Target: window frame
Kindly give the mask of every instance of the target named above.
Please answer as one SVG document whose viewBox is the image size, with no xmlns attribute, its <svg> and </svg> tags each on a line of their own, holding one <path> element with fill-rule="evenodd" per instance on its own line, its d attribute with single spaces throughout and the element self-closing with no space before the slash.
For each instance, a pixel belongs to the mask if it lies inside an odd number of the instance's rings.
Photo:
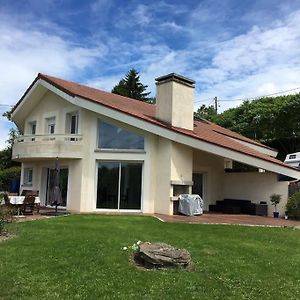
<svg viewBox="0 0 300 300">
<path fill-rule="evenodd" d="M 96 160 L 95 177 L 96 178 L 95 185 L 95 207 L 96 211 L 112 211 L 133 212 L 142 212 L 144 209 L 144 174 L 145 162 L 146 161 L 137 159 L 135 160 L 121 160 L 107 159 L 109 160 L 103 159 L 105 160 L 101 159 L 100 160 Z M 99 165 L 103 163 L 114 163 L 118 164 L 118 192 L 117 197 L 118 197 L 117 201 L 118 203 L 117 208 L 98 208 L 97 205 L 97 201 L 98 183 L 99 179 L 98 175 Z M 129 163 L 135 164 L 139 164 L 141 166 L 141 170 L 140 203 L 140 208 L 136 209 L 120 208 L 121 198 L 121 192 L 122 170 L 122 164 L 131 164 Z"/>
<path fill-rule="evenodd" d="M 36 135 L 37 121 L 35 120 L 33 121 L 28 122 L 29 130 L 28 130 L 30 135 Z"/>
<path fill-rule="evenodd" d="M 66 115 L 66 133 L 68 134 L 72 134 L 77 135 L 79 132 L 79 112 L 77 111 L 73 111 L 75 112 L 68 112 Z M 72 133 L 72 117 L 74 116 L 76 117 L 75 126 L 75 133 Z"/>
<path fill-rule="evenodd" d="M 46 118 L 46 131 L 48 135 L 52 135 L 55 134 L 56 121 L 56 117 L 54 116 Z M 52 131 L 51 128 L 53 128 L 53 132 L 50 131 Z"/>
<path fill-rule="evenodd" d="M 23 185 L 26 186 L 32 186 L 33 184 L 33 168 L 29 168 L 31 167 L 27 168 L 24 168 L 23 177 Z M 30 178 L 31 176 L 31 181 L 29 180 Z"/>
<path fill-rule="evenodd" d="M 131 130 L 124 127 L 120 127 L 120 126 L 110 122 L 102 119 L 98 119 L 97 126 L 97 134 L 96 151 L 94 152 L 109 152 L 120 153 L 124 152 L 129 153 L 146 153 L 145 148 L 146 143 L 146 139 L 144 135 L 137 133 Z M 122 129 L 130 133 L 134 134 L 143 138 L 143 149 L 125 148 L 104 148 L 100 146 L 100 124 L 103 123 L 104 123 L 112 126 L 118 128 Z"/>
</svg>

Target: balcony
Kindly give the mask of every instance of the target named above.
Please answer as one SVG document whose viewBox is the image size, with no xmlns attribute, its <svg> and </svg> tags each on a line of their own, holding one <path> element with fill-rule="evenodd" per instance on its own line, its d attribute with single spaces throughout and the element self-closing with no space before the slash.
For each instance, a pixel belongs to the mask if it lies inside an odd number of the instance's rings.
<svg viewBox="0 0 300 300">
<path fill-rule="evenodd" d="M 12 159 L 18 161 L 30 160 L 35 159 L 46 159 L 58 157 L 61 158 L 82 158 L 83 154 L 83 140 L 82 135 L 70 134 L 49 134 L 45 135 L 22 135 L 15 139 L 12 154 Z"/>
</svg>

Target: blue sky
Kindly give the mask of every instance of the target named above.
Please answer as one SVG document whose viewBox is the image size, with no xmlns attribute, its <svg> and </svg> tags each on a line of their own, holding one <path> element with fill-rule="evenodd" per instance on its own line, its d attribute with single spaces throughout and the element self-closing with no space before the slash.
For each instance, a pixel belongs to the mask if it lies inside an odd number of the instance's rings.
<svg viewBox="0 0 300 300">
<path fill-rule="evenodd" d="M 135 68 L 140 72 L 142 82 L 148 85 L 151 92 L 155 94 L 154 78 L 173 71 L 196 80 L 196 90 L 195 109 L 202 104 L 209 104 L 215 95 L 221 100 L 248 98 L 300 87 L 300 1 L 267 1 L 230 0 L 216 1 L 179 1 L 175 0 L 153 1 L 96 0 L 92 1 L 60 0 L 24 0 L 14 1 L 0 0 L 0 104 L 14 104 L 39 72 L 45 73 L 67 79 L 76 81 L 109 91 L 130 68 Z M 8 129 L 13 125 L 1 118 L 0 123 L 0 149 L 4 144 Z M 220 111 L 242 103 L 238 101 L 220 101 Z M 0 112 L 6 111 L 7 107 L 0 106 Z"/>
</svg>

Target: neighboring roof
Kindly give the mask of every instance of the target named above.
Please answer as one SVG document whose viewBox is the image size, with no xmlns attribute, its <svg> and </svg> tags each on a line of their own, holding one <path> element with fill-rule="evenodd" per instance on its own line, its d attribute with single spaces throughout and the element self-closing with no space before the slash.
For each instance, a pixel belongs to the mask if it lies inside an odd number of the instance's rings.
<svg viewBox="0 0 300 300">
<path fill-rule="evenodd" d="M 16 109 L 26 96 L 35 83 L 40 79 L 45 81 L 72 97 L 76 96 L 102 105 L 135 117 L 154 124 L 208 143 L 212 144 L 245 154 L 295 170 L 295 169 L 274 158 L 255 150 L 240 143 L 234 139 L 246 142 L 255 145 L 273 150 L 273 149 L 263 145 L 213 123 L 205 120 L 194 120 L 194 129 L 193 131 L 172 126 L 155 118 L 155 105 L 146 103 L 141 101 L 125 97 L 76 83 L 39 73 L 34 81 L 21 98 L 13 109 L 14 112 Z"/>
</svg>

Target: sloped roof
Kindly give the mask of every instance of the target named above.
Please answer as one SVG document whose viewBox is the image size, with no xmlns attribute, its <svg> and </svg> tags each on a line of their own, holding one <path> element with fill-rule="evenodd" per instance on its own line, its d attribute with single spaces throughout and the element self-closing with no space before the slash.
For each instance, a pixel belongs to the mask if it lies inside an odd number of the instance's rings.
<svg viewBox="0 0 300 300">
<path fill-rule="evenodd" d="M 226 148 L 244 154 L 295 170 L 295 169 L 274 158 L 253 149 L 234 140 L 235 139 L 272 150 L 273 149 L 259 143 L 208 121 L 204 120 L 194 120 L 194 131 L 172 126 L 155 118 L 155 105 L 100 90 L 80 84 L 39 73 L 34 81 L 15 106 L 13 111 L 16 109 L 36 82 L 41 79 L 47 82 L 72 97 L 80 97 L 86 100 L 91 101 L 116 110 L 151 123 L 205 142 Z"/>
</svg>

